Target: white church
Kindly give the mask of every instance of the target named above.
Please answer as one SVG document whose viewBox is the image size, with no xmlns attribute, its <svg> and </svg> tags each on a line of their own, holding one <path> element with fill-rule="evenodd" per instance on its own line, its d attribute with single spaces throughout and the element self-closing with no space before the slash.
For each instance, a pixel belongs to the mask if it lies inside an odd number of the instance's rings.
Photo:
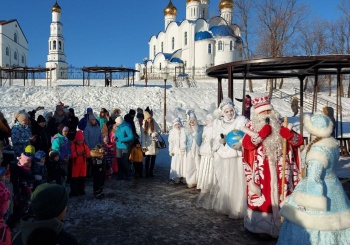
<svg viewBox="0 0 350 245">
<path fill-rule="evenodd" d="M 240 30 L 238 26 L 232 23 L 233 8 L 234 6 L 233 0 L 220 0 L 218 5 L 220 12 L 220 16 L 216 16 L 209 19 L 209 0 L 186 0 L 186 19 L 177 22 L 177 9 L 170 0 L 164 11 L 164 30 L 155 35 L 151 36 L 149 43 L 149 57 L 144 58 L 142 63 L 135 64 L 135 69 L 140 71 L 136 76 L 135 80 L 155 78 L 161 78 L 163 73 L 169 73 L 169 78 L 176 79 L 179 77 L 188 77 L 195 79 L 205 76 L 206 69 L 210 67 L 243 59 L 243 43 L 240 34 Z"/>
</svg>

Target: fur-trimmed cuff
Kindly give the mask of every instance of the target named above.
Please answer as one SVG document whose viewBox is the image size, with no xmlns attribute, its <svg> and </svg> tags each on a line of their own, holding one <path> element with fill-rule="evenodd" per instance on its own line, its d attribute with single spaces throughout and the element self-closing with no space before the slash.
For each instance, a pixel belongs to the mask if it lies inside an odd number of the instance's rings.
<svg viewBox="0 0 350 245">
<path fill-rule="evenodd" d="M 255 145 L 259 145 L 263 140 L 259 135 L 256 135 L 251 137 L 251 142 Z"/>
<path fill-rule="evenodd" d="M 294 202 L 310 210 L 315 210 L 326 211 L 327 209 L 327 201 L 326 197 L 307 194 L 300 192 L 296 192 L 293 198 Z"/>
</svg>

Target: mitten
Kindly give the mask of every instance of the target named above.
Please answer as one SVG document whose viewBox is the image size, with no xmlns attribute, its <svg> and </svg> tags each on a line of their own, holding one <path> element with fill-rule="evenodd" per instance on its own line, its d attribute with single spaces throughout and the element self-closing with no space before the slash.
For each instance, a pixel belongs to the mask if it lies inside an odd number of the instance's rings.
<svg viewBox="0 0 350 245">
<path fill-rule="evenodd" d="M 219 141 L 219 143 L 224 145 L 225 143 L 226 145 L 226 137 L 222 134 L 220 135 L 221 137 Z"/>
<path fill-rule="evenodd" d="M 265 124 L 259 132 L 260 133 L 258 133 L 261 138 L 264 139 L 271 134 L 272 130 L 271 126 L 269 124 Z"/>
<path fill-rule="evenodd" d="M 280 134 L 282 138 L 284 138 L 288 140 L 292 139 L 294 135 L 292 131 L 289 128 L 282 126 L 280 130 Z"/>
<path fill-rule="evenodd" d="M 237 150 L 241 150 L 242 148 L 242 143 L 240 142 L 236 142 L 238 143 L 234 143 L 232 146 L 233 149 Z"/>
</svg>

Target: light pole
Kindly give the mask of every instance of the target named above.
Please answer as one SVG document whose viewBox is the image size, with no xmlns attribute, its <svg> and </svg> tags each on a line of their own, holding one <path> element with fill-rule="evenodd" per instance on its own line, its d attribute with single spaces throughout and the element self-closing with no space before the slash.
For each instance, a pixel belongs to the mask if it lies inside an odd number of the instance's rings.
<svg viewBox="0 0 350 245">
<path fill-rule="evenodd" d="M 143 60 L 145 67 L 145 86 L 147 87 L 148 80 L 147 73 L 147 65 L 148 59 L 146 56 Z"/>
<path fill-rule="evenodd" d="M 169 73 L 168 74 L 167 69 L 164 70 L 166 71 L 162 73 L 162 76 L 164 80 L 164 111 L 163 126 L 164 124 L 163 132 L 166 133 L 166 83 Z"/>
</svg>

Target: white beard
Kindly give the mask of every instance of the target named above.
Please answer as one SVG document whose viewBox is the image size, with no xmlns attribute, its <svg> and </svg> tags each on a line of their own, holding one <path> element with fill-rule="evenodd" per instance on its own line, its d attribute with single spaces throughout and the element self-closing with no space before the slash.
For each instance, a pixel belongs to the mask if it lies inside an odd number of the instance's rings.
<svg viewBox="0 0 350 245">
<path fill-rule="evenodd" d="M 266 117 L 270 118 L 270 122 L 268 123 L 270 124 L 272 128 L 272 132 L 268 137 L 264 139 L 262 143 L 263 145 L 270 164 L 274 164 L 279 160 L 282 155 L 283 139 L 279 134 L 281 126 L 280 119 L 279 121 L 280 116 L 278 112 L 272 110 L 270 115 L 255 115 L 255 113 L 252 117 L 252 125 L 255 131 L 259 132 L 261 129 L 266 123 Z"/>
</svg>

